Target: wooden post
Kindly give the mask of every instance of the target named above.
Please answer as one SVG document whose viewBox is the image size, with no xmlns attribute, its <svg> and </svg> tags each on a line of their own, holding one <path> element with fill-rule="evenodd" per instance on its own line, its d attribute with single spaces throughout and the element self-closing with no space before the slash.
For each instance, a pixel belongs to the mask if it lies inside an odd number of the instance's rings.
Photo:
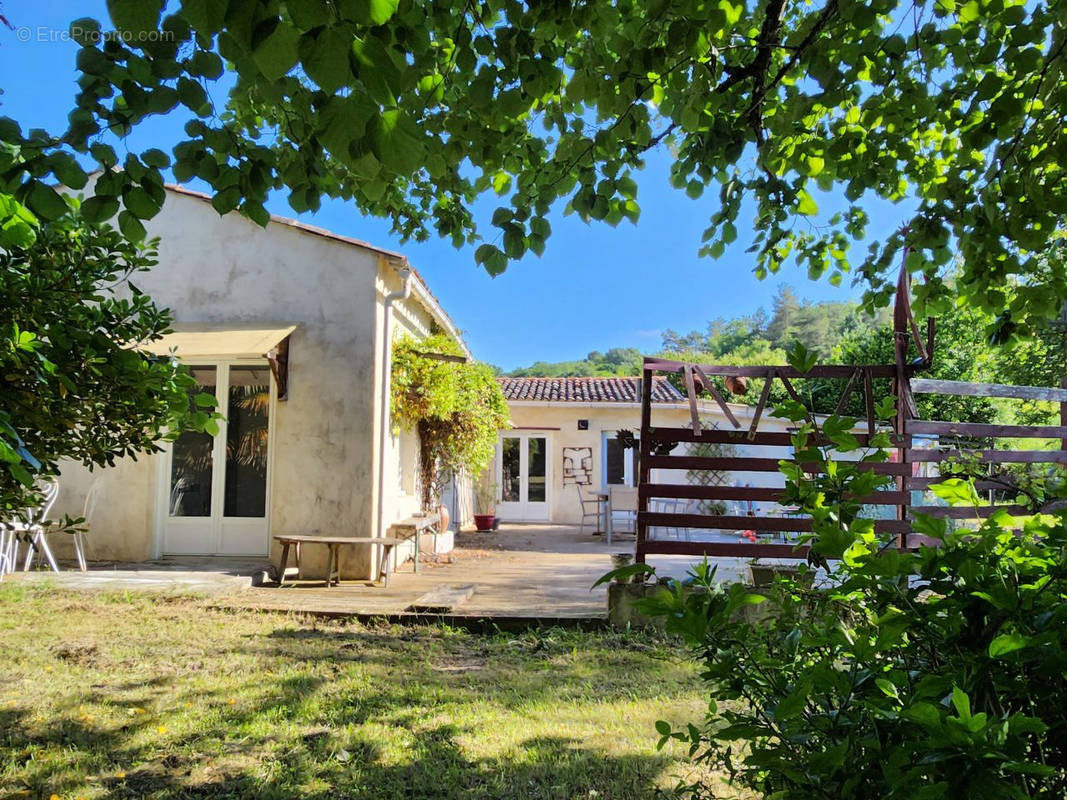
<svg viewBox="0 0 1067 800">
<path fill-rule="evenodd" d="M 1067 400 L 1061 400 L 1060 405 L 1060 425 L 1067 427 Z M 1067 377 L 1063 377 L 1060 384 L 1061 388 L 1067 389 Z M 1063 438 L 1061 444 L 1061 450 L 1067 450 L 1067 438 Z"/>
<path fill-rule="evenodd" d="M 647 534 L 647 523 L 645 519 L 648 509 L 648 487 L 650 480 L 651 437 L 647 434 L 651 427 L 651 406 L 653 375 L 653 370 L 646 366 L 643 372 L 641 408 L 641 433 L 639 445 L 640 451 L 638 470 L 638 509 L 636 527 L 635 563 L 645 563 L 645 545 Z"/>
</svg>

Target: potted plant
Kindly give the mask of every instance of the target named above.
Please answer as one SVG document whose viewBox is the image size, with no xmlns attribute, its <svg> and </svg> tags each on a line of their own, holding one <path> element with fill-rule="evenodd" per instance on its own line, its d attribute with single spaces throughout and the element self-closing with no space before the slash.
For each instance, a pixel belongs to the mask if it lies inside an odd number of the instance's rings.
<svg viewBox="0 0 1067 800">
<path fill-rule="evenodd" d="M 495 501 L 497 485 L 486 477 L 475 482 L 474 487 L 475 513 L 473 517 L 477 531 L 489 531 L 495 529 L 496 524 L 495 509 Z"/>
</svg>

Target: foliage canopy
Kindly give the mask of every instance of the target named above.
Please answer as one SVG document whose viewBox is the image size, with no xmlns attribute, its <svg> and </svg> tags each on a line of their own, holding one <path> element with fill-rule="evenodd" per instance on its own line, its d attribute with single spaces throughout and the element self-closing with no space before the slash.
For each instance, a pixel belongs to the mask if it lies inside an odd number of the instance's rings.
<svg viewBox="0 0 1067 800">
<path fill-rule="evenodd" d="M 118 213 L 122 231 L 136 239 L 162 202 L 162 170 L 210 183 L 218 212 L 236 210 L 265 225 L 267 194 L 283 186 L 296 213 L 317 209 L 323 196 L 349 199 L 365 212 L 389 218 L 401 235 L 422 238 L 435 231 L 459 244 L 483 239 L 475 259 L 494 275 L 528 251 L 542 253 L 551 230 L 545 214 L 560 200 L 585 219 L 616 223 L 640 215 L 634 174 L 651 148 L 669 147 L 672 184 L 695 198 L 713 191 L 703 252 L 716 257 L 737 237 L 743 200 L 755 201 L 755 270 L 762 277 L 793 258 L 815 276 L 839 282 L 849 270 L 868 284 L 867 304 L 884 307 L 892 294 L 889 266 L 906 247 L 908 269 L 925 276 L 918 299 L 936 312 L 956 294 L 992 315 L 1000 336 L 1025 333 L 1030 320 L 1052 318 L 1067 295 L 1067 271 L 1037 260 L 1067 212 L 1067 150 L 1066 9 L 1063 1 L 988 0 L 819 0 L 813 3 L 680 0 L 436 3 L 419 0 L 183 0 L 110 0 L 111 20 L 124 37 L 100 36 L 97 21 L 78 20 L 80 92 L 60 139 L 0 119 L 0 186 L 46 219 L 62 212 L 49 177 L 79 189 L 85 174 L 70 152 L 88 155 L 103 167 L 123 167 L 99 181 L 84 213 L 97 221 Z M 185 135 L 169 153 L 156 147 L 121 158 L 103 134 L 124 135 L 150 116 L 184 115 Z M 849 249 L 868 232 L 865 203 L 875 197 L 915 208 L 906 227 L 857 258 Z M 498 196 L 489 231 L 476 225 L 472 208 L 478 196 Z M 821 190 L 843 192 L 847 207 L 834 215 L 819 212 Z M 949 287 L 939 275 L 957 250 L 962 256 L 961 281 Z"/>
<path fill-rule="evenodd" d="M 32 488 L 37 477 L 56 474 L 59 459 L 72 459 L 88 466 L 112 465 L 118 458 L 159 450 L 158 442 L 186 427 L 212 427 L 214 398 L 195 395 L 196 381 L 174 359 L 150 357 L 130 347 L 131 343 L 151 341 L 170 328 L 170 315 L 137 290 L 130 278 L 156 264 L 153 241 L 142 247 L 131 243 L 111 227 L 85 222 L 74 200 L 65 213 L 42 225 L 28 213 L 18 231 L 0 232 L 0 434 L 0 511 L 10 513 L 31 504 Z"/>
</svg>

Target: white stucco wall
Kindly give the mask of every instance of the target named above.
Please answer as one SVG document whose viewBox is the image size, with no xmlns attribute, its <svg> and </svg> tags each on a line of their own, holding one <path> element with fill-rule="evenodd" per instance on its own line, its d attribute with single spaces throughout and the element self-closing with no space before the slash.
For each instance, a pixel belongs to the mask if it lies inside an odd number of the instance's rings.
<svg viewBox="0 0 1067 800">
<path fill-rule="evenodd" d="M 382 291 L 400 288 L 393 269 L 379 253 L 275 222 L 264 229 L 233 213 L 221 219 L 208 202 L 185 194 L 170 192 L 162 212 L 147 225 L 150 235 L 160 235 L 159 266 L 135 278 L 136 284 L 159 304 L 171 308 L 178 323 L 281 322 L 299 325 L 291 339 L 288 400 L 276 404 L 273 420 L 269 508 L 269 533 L 311 533 L 364 536 L 375 533 L 377 472 L 376 463 L 381 344 Z M 103 492 L 91 522 L 90 557 L 100 559 L 141 560 L 160 555 L 159 527 L 164 480 L 158 454 L 90 473 L 76 463 L 63 468 L 57 513 L 80 514 L 89 485 L 99 480 Z M 392 460 L 385 502 L 387 520 L 401 517 L 417 507 L 417 488 L 402 474 L 409 469 L 411 445 L 402 436 L 386 456 Z M 429 330 L 430 316 L 416 296 L 398 305 L 397 325 L 416 334 Z M 342 561 L 342 574 L 364 578 L 372 573 L 370 547 L 359 547 Z M 325 556 L 308 547 L 302 564 L 310 575 L 325 568 Z M 57 550 L 67 555 L 70 545 L 56 537 Z M 272 544 L 271 557 L 276 563 L 280 550 Z"/>
<path fill-rule="evenodd" d="M 552 402 L 513 402 L 508 405 L 511 419 L 517 430 L 543 431 L 549 440 L 551 467 L 551 482 L 549 494 L 549 521 L 558 524 L 579 524 L 581 519 L 578 489 L 573 483 L 566 485 L 563 473 L 563 449 L 569 447 L 589 447 L 592 451 L 592 483 L 580 489 L 586 493 L 600 490 L 605 481 L 602 443 L 605 433 L 627 428 L 638 435 L 640 431 L 640 406 L 636 404 L 614 403 L 591 404 Z M 687 404 L 653 406 L 652 426 L 681 427 L 690 425 L 691 417 Z M 775 487 L 784 485 L 782 474 L 776 472 L 758 473 L 733 473 L 731 481 L 740 485 Z M 736 446 L 736 455 L 772 458 L 785 458 L 789 456 L 789 447 L 755 447 Z M 716 405 L 701 405 L 700 419 L 711 421 L 726 430 L 733 427 Z M 653 476 L 658 483 L 686 483 L 685 471 L 656 469 Z M 759 424 L 760 431 L 785 431 L 790 422 L 764 415 Z M 745 406 L 731 405 L 736 417 L 745 427 L 751 419 L 752 409 Z M 578 419 L 589 420 L 588 430 L 578 430 Z M 675 452 L 684 453 L 684 446 L 679 445 Z M 493 478 L 500 484 L 500 475 Z"/>
</svg>

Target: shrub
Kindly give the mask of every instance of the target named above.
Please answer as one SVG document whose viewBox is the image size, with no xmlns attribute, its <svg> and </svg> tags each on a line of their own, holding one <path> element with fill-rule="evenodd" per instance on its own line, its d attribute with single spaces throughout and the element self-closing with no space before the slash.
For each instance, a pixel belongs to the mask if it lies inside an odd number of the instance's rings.
<svg viewBox="0 0 1067 800">
<path fill-rule="evenodd" d="M 660 746 L 673 739 L 688 744 L 692 757 L 730 775 L 731 787 L 768 798 L 1061 798 L 1067 795 L 1067 514 L 1015 518 L 999 511 L 974 530 L 950 531 L 945 519 L 919 518 L 914 527 L 937 545 L 903 553 L 875 534 L 872 521 L 859 516 L 863 498 L 883 480 L 847 461 L 831 462 L 827 449 L 810 446 L 816 425 L 806 420 L 794 438 L 795 462 L 783 462 L 788 501 L 802 506 L 813 517 L 812 562 L 826 566 L 829 574 L 814 587 L 783 576 L 757 595 L 745 587 L 719 585 L 706 565 L 693 571 L 688 587 L 673 581 L 644 603 L 643 612 L 666 617 L 667 629 L 683 636 L 702 666 L 710 702 L 705 721 L 678 730 L 659 722 Z M 849 432 L 856 420 L 830 416 L 820 427 L 838 452 L 858 449 Z M 951 503 L 981 505 L 971 481 L 952 478 L 935 491 Z M 716 797 L 714 787 L 683 783 L 680 794 L 691 798 Z M 775 412 L 805 420 L 800 404 L 786 403 Z M 798 464 L 820 460 L 826 474 L 807 475 Z M 863 460 L 885 460 L 878 438 Z M 741 613 L 751 604 L 763 604 L 757 613 Z"/>
</svg>

